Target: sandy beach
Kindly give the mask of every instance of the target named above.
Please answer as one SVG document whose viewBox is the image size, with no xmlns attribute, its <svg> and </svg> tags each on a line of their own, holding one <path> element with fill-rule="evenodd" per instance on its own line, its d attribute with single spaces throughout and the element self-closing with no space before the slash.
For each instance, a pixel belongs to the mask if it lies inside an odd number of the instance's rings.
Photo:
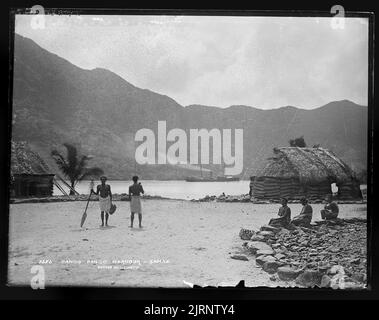
<svg viewBox="0 0 379 320">
<path fill-rule="evenodd" d="M 224 203 L 210 202 L 203 203 L 171 200 L 143 200 L 143 228 L 139 230 L 137 215 L 135 221 L 135 228 L 129 229 L 129 202 L 114 201 L 118 208 L 115 214 L 110 217 L 108 228 L 100 228 L 100 215 L 97 202 L 90 202 L 88 210 L 88 217 L 83 229 L 79 227 L 86 202 L 81 201 L 49 203 L 10 204 L 9 253 L 9 285 L 30 285 L 32 265 L 44 265 L 46 286 L 163 287 L 190 287 L 188 283 L 202 286 L 235 285 L 241 280 L 245 280 L 245 286 L 287 286 L 288 283 L 269 280 L 270 275 L 255 265 L 254 257 L 249 257 L 249 261 L 234 260 L 229 257 L 233 254 L 244 253 L 241 240 L 238 235 L 241 228 L 257 229 L 277 214 L 279 204 Z M 340 204 L 340 218 L 366 217 L 366 204 Z M 313 204 L 314 220 L 320 220 L 319 212 L 323 204 Z M 291 204 L 292 216 L 298 214 L 301 208 L 301 204 Z"/>
</svg>

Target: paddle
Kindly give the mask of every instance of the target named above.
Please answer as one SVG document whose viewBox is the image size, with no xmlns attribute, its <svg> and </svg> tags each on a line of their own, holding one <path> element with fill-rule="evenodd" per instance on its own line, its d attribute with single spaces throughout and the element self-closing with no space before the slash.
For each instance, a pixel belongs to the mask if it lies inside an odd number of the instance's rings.
<svg viewBox="0 0 379 320">
<path fill-rule="evenodd" d="M 86 207 L 81 219 L 81 222 L 80 227 L 82 227 L 86 219 L 87 215 L 87 213 L 86 213 L 90 199 L 90 198 L 92 194 L 92 189 L 89 196 L 89 197 L 87 201 Z"/>
</svg>

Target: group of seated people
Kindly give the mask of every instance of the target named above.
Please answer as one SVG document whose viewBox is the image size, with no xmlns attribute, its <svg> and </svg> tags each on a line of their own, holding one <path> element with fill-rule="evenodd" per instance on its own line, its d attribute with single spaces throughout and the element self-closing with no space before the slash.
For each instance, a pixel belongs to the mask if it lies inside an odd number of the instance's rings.
<svg viewBox="0 0 379 320">
<path fill-rule="evenodd" d="M 310 224 L 312 219 L 313 210 L 312 206 L 308 204 L 308 201 L 305 197 L 301 199 L 302 209 L 299 215 L 295 216 L 291 221 L 291 210 L 288 206 L 288 201 L 286 198 L 282 198 L 281 203 L 282 205 L 279 209 L 278 218 L 274 218 L 269 221 L 269 225 L 275 227 L 286 227 L 290 225 L 297 226 L 306 226 Z M 337 203 L 332 200 L 332 196 L 328 195 L 326 199 L 327 202 L 322 211 L 321 209 L 321 219 L 328 220 L 335 219 L 338 217 L 339 209 Z"/>
</svg>

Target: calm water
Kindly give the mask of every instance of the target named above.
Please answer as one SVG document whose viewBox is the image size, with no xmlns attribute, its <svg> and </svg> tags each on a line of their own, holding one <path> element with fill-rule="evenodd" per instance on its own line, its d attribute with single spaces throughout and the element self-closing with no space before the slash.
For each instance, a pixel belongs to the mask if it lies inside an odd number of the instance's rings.
<svg viewBox="0 0 379 320">
<path fill-rule="evenodd" d="M 203 198 L 207 195 L 213 195 L 220 196 L 223 192 L 227 195 L 236 195 L 247 194 L 249 191 L 249 181 L 216 182 L 188 182 L 180 180 L 170 181 L 147 180 L 145 181 L 141 180 L 141 182 L 147 195 L 155 196 L 159 196 L 176 199 L 185 199 L 187 200 Z M 111 185 L 112 192 L 120 194 L 123 193 L 128 193 L 128 189 L 132 182 L 130 181 L 114 181 L 110 180 L 106 182 Z M 78 183 L 75 189 L 81 194 L 89 194 L 89 181 L 83 181 Z M 58 188 L 54 187 L 54 195 L 62 195 Z M 67 192 L 68 188 L 64 187 Z M 98 180 L 95 185 L 99 183 Z"/>
<path fill-rule="evenodd" d="M 227 195 L 240 195 L 249 193 L 249 181 L 216 182 L 188 182 L 181 180 L 169 181 L 147 180 L 145 181 L 141 180 L 141 182 L 147 195 L 158 196 L 175 199 L 183 199 L 187 200 L 203 198 L 208 195 L 213 195 L 220 196 L 223 192 Z M 110 180 L 106 182 L 111 185 L 112 192 L 117 194 L 128 193 L 128 188 L 133 182 L 129 181 Z M 76 189 L 80 194 L 89 194 L 89 181 L 82 181 L 77 184 Z M 54 186 L 54 195 L 63 195 L 58 188 Z M 332 185 L 333 192 L 337 191 L 336 187 Z M 365 189 L 367 185 L 361 185 L 361 189 Z M 101 182 L 97 181 L 95 185 L 99 184 Z M 68 193 L 68 188 L 64 187 L 64 188 Z"/>
</svg>

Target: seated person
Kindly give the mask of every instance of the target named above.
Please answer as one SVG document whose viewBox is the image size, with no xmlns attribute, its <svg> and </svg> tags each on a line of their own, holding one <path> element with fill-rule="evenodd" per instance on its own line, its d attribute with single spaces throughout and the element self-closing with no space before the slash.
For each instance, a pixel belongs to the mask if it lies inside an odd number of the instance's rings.
<svg viewBox="0 0 379 320">
<path fill-rule="evenodd" d="M 279 218 L 273 218 L 269 221 L 269 225 L 275 227 L 285 227 L 290 223 L 291 219 L 291 211 L 289 207 L 287 205 L 288 201 L 286 198 L 282 198 L 281 202 L 282 206 L 279 209 L 279 210 L 278 214 Z"/>
<path fill-rule="evenodd" d="M 296 226 L 308 226 L 310 223 L 312 219 L 312 215 L 313 211 L 312 207 L 308 204 L 308 201 L 304 196 L 301 200 L 301 205 L 302 203 L 303 207 L 299 215 L 294 217 L 290 223 Z"/>
<path fill-rule="evenodd" d="M 321 218 L 326 220 L 335 219 L 338 217 L 339 212 L 339 208 L 336 202 L 332 201 L 332 196 L 330 195 L 329 194 L 326 198 L 327 203 L 324 208 L 324 209 L 320 211 L 321 213 Z"/>
</svg>

